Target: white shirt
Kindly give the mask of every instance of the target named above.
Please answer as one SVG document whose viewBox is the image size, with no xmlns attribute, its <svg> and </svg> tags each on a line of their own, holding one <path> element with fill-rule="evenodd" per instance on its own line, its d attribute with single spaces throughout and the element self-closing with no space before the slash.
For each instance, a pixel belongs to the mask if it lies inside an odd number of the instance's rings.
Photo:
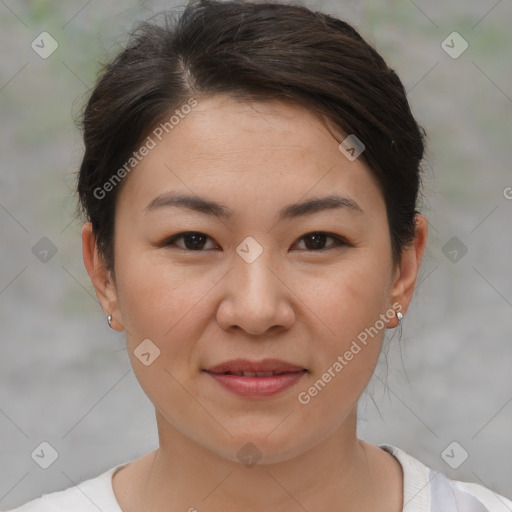
<svg viewBox="0 0 512 512">
<path fill-rule="evenodd" d="M 380 446 L 396 457 L 402 466 L 404 475 L 403 512 L 512 512 L 512 501 L 497 494 L 481 485 L 450 480 L 442 474 L 431 469 L 398 448 L 388 445 Z M 92 479 L 83 482 L 78 485 L 65 490 L 44 495 L 8 512 L 99 512 L 122 512 L 113 492 L 112 477 L 117 469 L 129 463 L 123 463 Z"/>
</svg>

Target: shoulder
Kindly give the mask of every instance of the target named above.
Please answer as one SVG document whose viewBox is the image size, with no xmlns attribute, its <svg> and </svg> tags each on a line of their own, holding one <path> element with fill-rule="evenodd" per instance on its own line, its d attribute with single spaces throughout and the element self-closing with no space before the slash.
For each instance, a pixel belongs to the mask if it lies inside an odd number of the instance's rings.
<svg viewBox="0 0 512 512">
<path fill-rule="evenodd" d="M 112 474 L 123 465 L 119 465 L 94 478 L 84 481 L 77 485 L 64 490 L 43 495 L 7 512 L 98 512 L 99 509 L 103 512 L 122 512 L 115 498 L 112 486 Z"/>
<path fill-rule="evenodd" d="M 466 512 L 512 512 L 512 501 L 479 484 L 451 480 L 441 473 L 429 468 L 419 461 L 398 448 L 388 445 L 382 445 L 381 447 L 396 457 L 402 466 L 404 477 L 404 512 L 456 512 L 462 510 Z"/>
</svg>

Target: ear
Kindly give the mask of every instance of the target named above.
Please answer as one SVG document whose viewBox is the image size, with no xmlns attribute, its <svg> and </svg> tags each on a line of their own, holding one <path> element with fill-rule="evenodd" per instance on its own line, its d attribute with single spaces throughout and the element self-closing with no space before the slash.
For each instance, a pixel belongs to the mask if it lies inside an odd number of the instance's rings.
<svg viewBox="0 0 512 512">
<path fill-rule="evenodd" d="M 420 214 L 416 214 L 415 219 L 415 237 L 411 245 L 402 251 L 402 260 L 396 269 L 391 294 L 393 304 L 397 302 L 402 306 L 401 313 L 405 315 L 413 296 L 414 289 L 427 239 L 428 227 L 426 218 Z M 397 319 L 395 325 L 390 325 L 387 327 L 395 327 L 399 324 Z"/>
<path fill-rule="evenodd" d="M 98 250 L 96 239 L 93 231 L 91 222 L 86 222 L 82 228 L 82 251 L 84 264 L 96 292 L 97 297 L 104 312 L 106 317 L 112 314 L 111 327 L 116 330 L 123 331 L 122 317 L 119 310 L 117 288 L 111 271 L 106 268 L 104 260 Z"/>
</svg>

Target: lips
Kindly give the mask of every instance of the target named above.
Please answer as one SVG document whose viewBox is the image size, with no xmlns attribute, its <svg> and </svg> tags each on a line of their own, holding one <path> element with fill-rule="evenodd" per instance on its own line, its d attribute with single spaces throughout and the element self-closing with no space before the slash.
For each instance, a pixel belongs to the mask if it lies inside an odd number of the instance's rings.
<svg viewBox="0 0 512 512">
<path fill-rule="evenodd" d="M 222 372 L 223 374 L 228 375 L 233 375 L 247 377 L 271 377 L 277 375 L 281 375 L 284 373 L 288 373 L 286 372 L 276 372 L 274 371 L 260 372 L 243 371 L 239 372 L 231 372 L 227 371 L 229 372 Z"/>
<path fill-rule="evenodd" d="M 214 366 L 204 371 L 226 390 L 245 398 L 268 398 L 279 394 L 292 387 L 309 371 L 305 368 L 275 359 L 267 359 L 258 362 L 241 359 L 237 359 Z"/>
<path fill-rule="evenodd" d="M 247 377 L 269 377 L 286 373 L 302 371 L 306 370 L 305 368 L 298 366 L 276 359 L 265 359 L 259 362 L 242 359 L 237 359 L 222 363 L 204 370 L 216 374 L 226 374 L 237 375 Z"/>
</svg>

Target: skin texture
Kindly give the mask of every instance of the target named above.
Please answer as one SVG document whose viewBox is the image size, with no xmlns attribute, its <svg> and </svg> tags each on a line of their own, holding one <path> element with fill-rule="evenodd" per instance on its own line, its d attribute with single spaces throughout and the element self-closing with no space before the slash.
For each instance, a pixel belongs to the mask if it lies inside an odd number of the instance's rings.
<svg viewBox="0 0 512 512">
<path fill-rule="evenodd" d="M 209 511 L 262 510 L 292 512 L 304 507 L 309 512 L 332 510 L 402 511 L 402 476 L 400 464 L 389 454 L 356 438 L 357 402 L 374 372 L 386 328 L 397 327 L 396 315 L 390 315 L 384 326 L 308 404 L 298 402 L 298 394 L 309 389 L 344 354 L 362 331 L 371 326 L 398 301 L 405 316 L 413 291 L 427 236 L 426 218 L 417 214 L 417 234 L 413 244 L 404 251 L 401 266 L 393 265 L 385 202 L 374 176 L 362 160 L 349 161 L 339 150 L 337 142 L 317 117 L 303 108 L 278 102 L 240 103 L 222 95 L 198 100 L 198 106 L 154 147 L 122 183 L 115 218 L 115 278 L 107 271 L 97 250 L 90 222 L 82 230 L 84 262 L 105 314 L 113 314 L 112 327 L 124 331 L 133 369 L 145 393 L 155 406 L 160 442 L 159 449 L 120 469 L 113 477 L 114 492 L 123 510 L 191 510 Z M 268 357 L 280 359 L 310 370 L 297 384 L 272 398 L 242 398 L 227 391 L 201 369 L 238 357 L 258 361 Z M 163 207 L 144 213 L 145 208 L 157 195 L 173 191 L 221 202 L 234 211 L 232 218 L 222 220 L 183 208 Z M 357 202 L 362 212 L 345 207 L 280 221 L 276 217 L 283 206 L 336 193 Z M 133 353 L 144 339 L 149 339 L 160 349 L 160 356 L 147 367 Z M 237 254 L 236 248 L 250 235 L 264 251 L 250 264 Z M 249 467 L 241 463 L 236 454 L 249 441 L 263 454 L 257 465 Z M 171 246 L 159 245 L 170 237 L 188 230 L 208 235 L 199 241 L 180 238 Z M 315 244 L 309 235 L 315 231 L 339 236 L 348 242 L 340 245 L 329 236 Z"/>
</svg>

